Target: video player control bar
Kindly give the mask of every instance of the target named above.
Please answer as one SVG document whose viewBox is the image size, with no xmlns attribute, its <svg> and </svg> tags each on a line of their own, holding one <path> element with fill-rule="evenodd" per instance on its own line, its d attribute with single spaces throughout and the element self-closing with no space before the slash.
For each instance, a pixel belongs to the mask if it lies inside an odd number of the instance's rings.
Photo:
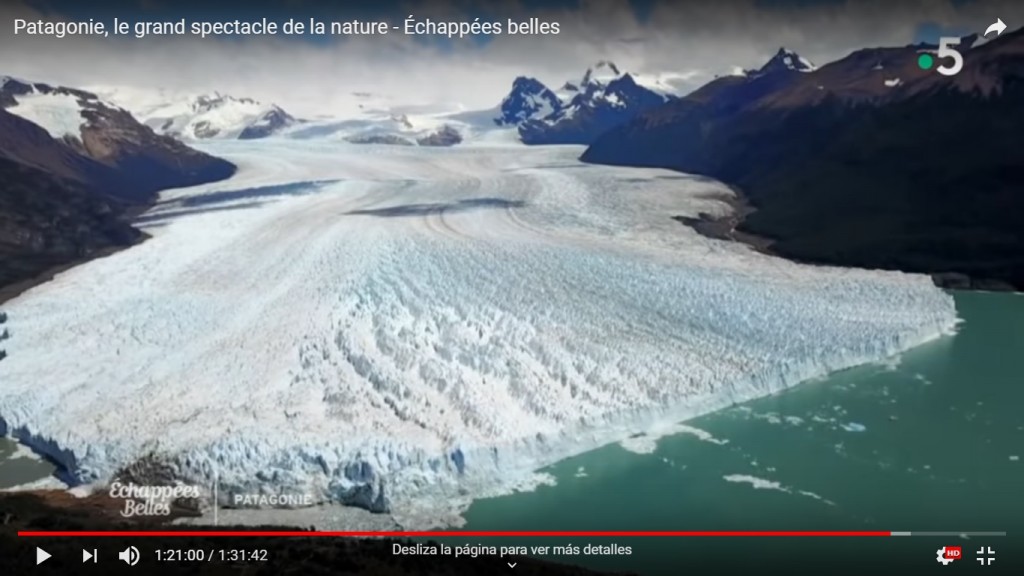
<svg viewBox="0 0 1024 576">
<path fill-rule="evenodd" d="M 414 538 L 420 537 L 439 538 L 480 537 L 744 537 L 874 537 L 907 536 L 948 537 L 973 536 L 977 537 L 1006 536 L 1006 531 L 270 531 L 175 530 L 171 531 L 18 531 L 18 537 L 305 537 L 354 537 L 358 538 L 379 537 Z"/>
</svg>

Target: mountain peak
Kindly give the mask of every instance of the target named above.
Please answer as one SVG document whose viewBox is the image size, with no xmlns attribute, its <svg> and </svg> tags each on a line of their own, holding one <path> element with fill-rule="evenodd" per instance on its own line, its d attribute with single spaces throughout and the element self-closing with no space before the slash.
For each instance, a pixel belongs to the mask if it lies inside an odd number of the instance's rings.
<svg viewBox="0 0 1024 576">
<path fill-rule="evenodd" d="M 780 47 L 776 54 L 758 71 L 762 73 L 784 70 L 790 70 L 802 72 L 810 72 L 816 70 L 816 66 L 808 60 L 802 57 L 794 51 L 784 47 Z"/>
<path fill-rule="evenodd" d="M 640 86 L 636 79 L 632 74 L 628 72 L 619 76 L 612 81 L 619 86 Z"/>
<path fill-rule="evenodd" d="M 513 90 L 537 92 L 541 91 L 546 88 L 540 81 L 532 77 L 524 76 L 518 76 L 514 79 L 512 88 Z"/>
<path fill-rule="evenodd" d="M 499 108 L 501 114 L 493 120 L 498 125 L 515 125 L 530 119 L 536 119 L 543 118 L 561 108 L 561 102 L 555 93 L 541 82 L 534 78 L 525 76 L 518 76 L 513 82 L 512 89 L 502 101 Z"/>
</svg>

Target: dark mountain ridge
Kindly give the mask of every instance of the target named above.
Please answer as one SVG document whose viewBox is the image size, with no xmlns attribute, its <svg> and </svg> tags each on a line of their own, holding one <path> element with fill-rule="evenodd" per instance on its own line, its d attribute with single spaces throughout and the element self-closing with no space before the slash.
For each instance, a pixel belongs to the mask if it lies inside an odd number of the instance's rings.
<svg viewBox="0 0 1024 576">
<path fill-rule="evenodd" d="M 1018 145 L 1024 122 L 1024 33 L 1018 31 L 972 48 L 978 37 L 966 37 L 957 48 L 964 54 L 964 70 L 950 78 L 917 66 L 917 56 L 936 47 L 923 45 L 862 50 L 810 72 L 781 71 L 749 77 L 720 78 L 683 99 L 643 113 L 598 138 L 581 158 L 588 162 L 669 168 L 714 177 L 740 188 L 755 208 L 738 229 L 772 239 L 771 250 L 781 255 L 811 262 L 969 276 L 974 287 L 1024 286 L 1024 150 Z"/>
<path fill-rule="evenodd" d="M 152 201 L 157 191 L 168 188 L 188 186 L 228 177 L 234 173 L 235 167 L 230 163 L 192 149 L 172 137 L 159 135 L 150 128 L 140 123 L 126 110 L 105 103 L 92 93 L 75 89 L 6 79 L 0 87 L 0 149 L 0 155 L 83 183 L 103 194 L 133 203 Z M 17 96 L 38 95 L 68 95 L 76 99 L 83 122 L 78 138 L 55 139 L 41 127 L 11 112 L 18 108 Z"/>
<path fill-rule="evenodd" d="M 194 185 L 232 176 L 235 165 L 192 149 L 170 137 L 158 135 L 120 108 L 107 104 L 89 92 L 2 77 L 0 81 L 0 290 L 3 299 L 14 295 L 32 279 L 65 266 L 139 241 L 143 235 L 125 220 L 128 213 L 141 210 L 153 202 L 161 189 Z M 41 96 L 58 96 L 75 103 L 81 122 L 79 133 L 56 138 L 40 125 L 16 114 L 24 99 Z"/>
</svg>

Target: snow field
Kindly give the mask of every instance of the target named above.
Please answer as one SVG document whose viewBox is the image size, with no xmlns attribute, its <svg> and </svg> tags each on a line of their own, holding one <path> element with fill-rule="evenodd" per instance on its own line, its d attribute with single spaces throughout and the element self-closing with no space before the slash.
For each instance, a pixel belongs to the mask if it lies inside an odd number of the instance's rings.
<svg viewBox="0 0 1024 576">
<path fill-rule="evenodd" d="M 77 97 L 68 94 L 50 93 L 52 94 L 32 93 L 15 97 L 18 105 L 7 108 L 7 112 L 17 115 L 43 128 L 55 139 L 72 138 L 81 141 L 81 130 L 86 122 L 85 118 L 81 115 L 82 107 Z"/>
</svg>

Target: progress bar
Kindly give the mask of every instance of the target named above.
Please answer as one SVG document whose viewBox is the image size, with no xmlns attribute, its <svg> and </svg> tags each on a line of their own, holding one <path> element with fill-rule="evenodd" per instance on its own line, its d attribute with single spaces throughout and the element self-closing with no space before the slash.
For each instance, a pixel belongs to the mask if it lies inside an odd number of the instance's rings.
<svg viewBox="0 0 1024 576">
<path fill-rule="evenodd" d="M 1008 533 L 1004 531 L 970 531 L 966 532 L 944 531 L 894 531 L 889 534 L 892 536 L 909 536 L 932 537 L 1005 537 Z"/>
<path fill-rule="evenodd" d="M 1006 532 L 914 531 L 193 531 L 18 531 L 18 537 L 304 537 L 353 537 L 360 538 L 379 537 L 402 538 L 511 537 L 741 537 L 880 537 L 903 536 L 1006 536 Z"/>
</svg>

